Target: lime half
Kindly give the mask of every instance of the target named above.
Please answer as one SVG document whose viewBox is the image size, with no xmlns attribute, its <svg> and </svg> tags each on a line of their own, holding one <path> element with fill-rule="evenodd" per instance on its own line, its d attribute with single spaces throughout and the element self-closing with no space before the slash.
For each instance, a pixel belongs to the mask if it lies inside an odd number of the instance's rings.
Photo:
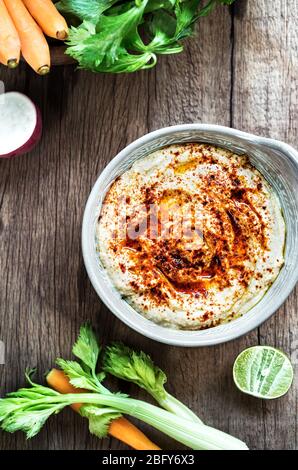
<svg viewBox="0 0 298 470">
<path fill-rule="evenodd" d="M 236 386 L 244 393 L 257 397 L 265 399 L 272 399 L 280 397 L 287 393 L 293 381 L 293 367 L 288 357 L 281 351 L 269 346 L 255 346 L 245 350 L 239 354 L 234 363 L 233 370 L 233 376 Z"/>
</svg>

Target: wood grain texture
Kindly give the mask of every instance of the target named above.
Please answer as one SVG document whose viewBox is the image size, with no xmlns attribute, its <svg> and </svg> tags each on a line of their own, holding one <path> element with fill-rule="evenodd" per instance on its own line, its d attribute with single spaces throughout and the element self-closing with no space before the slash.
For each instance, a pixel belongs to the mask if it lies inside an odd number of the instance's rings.
<svg viewBox="0 0 298 470">
<path fill-rule="evenodd" d="M 297 1 L 276 0 L 272 9 L 272 2 L 265 0 L 255 2 L 251 0 L 242 5 L 234 21 L 233 87 L 232 126 L 253 133 L 278 139 L 289 143 L 297 147 L 298 129 L 298 32 L 297 28 L 298 8 Z M 257 412 L 252 408 L 248 419 L 250 424 L 259 429 L 263 440 L 262 449 L 298 449 L 297 424 L 298 408 L 297 379 L 297 359 L 296 364 L 294 385 L 286 396 L 279 400 L 262 402 L 262 413 Z M 296 290 L 277 313 L 259 329 L 259 344 L 271 344 L 285 351 L 290 355 L 297 349 L 298 343 L 298 300 Z"/>
<path fill-rule="evenodd" d="M 75 72 L 73 66 L 54 68 L 49 77 L 37 77 L 23 63 L 17 71 L 0 70 L 0 79 L 4 81 L 7 89 L 23 91 L 39 104 L 44 118 L 44 135 L 39 147 L 29 155 L 0 163 L 0 271 L 2 275 L 0 290 L 1 319 L 0 336 L 6 347 L 6 365 L 0 367 L 1 395 L 23 384 L 23 371 L 27 365 L 38 366 L 40 380 L 43 372 L 52 366 L 57 356 L 69 357 L 71 346 L 83 321 L 89 319 L 104 342 L 116 339 L 148 351 L 169 376 L 168 390 L 187 404 L 207 422 L 246 441 L 251 448 L 298 448 L 297 425 L 297 384 L 287 396 L 275 402 L 262 402 L 239 393 L 232 382 L 231 370 L 234 359 L 243 348 L 260 343 L 275 345 L 290 353 L 297 339 L 297 293 L 292 294 L 280 311 L 259 329 L 235 341 L 212 348 L 186 349 L 160 345 L 139 335 L 126 327 L 103 306 L 93 290 L 84 269 L 80 246 L 80 231 L 85 202 L 97 175 L 117 152 L 134 139 L 149 131 L 172 124 L 194 122 L 207 122 L 233 126 L 249 131 L 280 138 L 293 144 L 297 143 L 297 60 L 298 44 L 296 28 L 297 6 L 295 0 L 277 1 L 273 10 L 270 1 L 238 0 L 231 14 L 225 8 L 200 21 L 197 37 L 189 41 L 184 54 L 161 58 L 155 69 L 125 76 L 95 75 L 82 71 Z M 23 435 L 0 434 L 0 449 L 125 449 L 123 445 L 112 439 L 99 440 L 89 435 L 86 421 L 67 410 L 51 420 L 34 440 L 26 441 Z M 165 449 L 177 449 L 182 447 L 156 431 L 141 425 L 150 437 Z M 134 387 L 121 383 L 122 390 L 138 396 L 145 396 Z"/>
<path fill-rule="evenodd" d="M 51 57 L 51 65 L 54 66 L 66 65 L 75 64 L 76 62 L 73 58 L 66 54 L 65 53 L 66 48 L 67 47 L 59 45 L 61 46 L 52 46 L 50 47 Z"/>
</svg>

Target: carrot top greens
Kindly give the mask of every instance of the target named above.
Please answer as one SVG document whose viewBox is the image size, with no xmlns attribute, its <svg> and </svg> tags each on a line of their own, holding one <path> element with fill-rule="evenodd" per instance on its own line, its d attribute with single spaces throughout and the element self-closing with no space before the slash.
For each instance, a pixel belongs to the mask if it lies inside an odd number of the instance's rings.
<svg viewBox="0 0 298 470">
<path fill-rule="evenodd" d="M 84 68 L 97 72 L 130 72 L 153 67 L 156 63 L 158 54 L 169 54 L 180 53 L 183 49 L 182 40 L 192 35 L 195 23 L 200 17 L 207 16 L 217 5 L 222 4 L 231 5 L 234 0 L 126 0 L 61 0 L 56 5 L 62 14 L 66 16 L 72 25 L 68 41 L 67 53 L 79 62 L 79 67 Z"/>
</svg>

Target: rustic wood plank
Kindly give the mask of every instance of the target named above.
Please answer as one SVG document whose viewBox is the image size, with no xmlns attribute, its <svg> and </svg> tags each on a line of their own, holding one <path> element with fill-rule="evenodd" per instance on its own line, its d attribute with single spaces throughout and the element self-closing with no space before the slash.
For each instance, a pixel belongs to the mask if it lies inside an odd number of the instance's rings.
<svg viewBox="0 0 298 470">
<path fill-rule="evenodd" d="M 233 96 L 232 111 L 232 125 L 246 131 L 282 140 L 297 147 L 298 131 L 298 45 L 297 25 L 298 5 L 296 0 L 279 0 L 272 3 L 265 0 L 257 1 L 249 0 L 238 4 L 238 9 L 234 24 Z M 254 446 L 260 449 L 260 441 L 263 449 L 298 449 L 297 422 L 298 397 L 297 390 L 297 367 L 296 369 L 295 384 L 287 395 L 279 400 L 263 402 L 261 413 L 259 408 L 254 408 L 255 400 L 246 400 L 245 405 L 249 411 L 248 422 L 255 430 Z M 275 346 L 292 355 L 297 351 L 298 329 L 297 311 L 298 307 L 297 289 L 278 312 L 259 329 L 259 344 L 267 344 Z"/>
</svg>

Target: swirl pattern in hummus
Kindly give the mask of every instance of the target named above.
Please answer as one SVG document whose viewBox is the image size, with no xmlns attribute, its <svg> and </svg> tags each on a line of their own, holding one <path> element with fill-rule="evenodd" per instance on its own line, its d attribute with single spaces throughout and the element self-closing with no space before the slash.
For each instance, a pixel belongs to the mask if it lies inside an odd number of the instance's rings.
<svg viewBox="0 0 298 470">
<path fill-rule="evenodd" d="M 264 178 L 250 163 L 248 158 L 205 144 L 191 143 L 167 147 L 139 160 L 127 171 L 113 183 L 106 196 L 97 226 L 98 251 L 102 263 L 115 286 L 133 308 L 150 320 L 170 327 L 190 330 L 207 328 L 228 321 L 245 313 L 259 301 L 276 278 L 284 262 L 285 227 L 278 199 Z"/>
</svg>

